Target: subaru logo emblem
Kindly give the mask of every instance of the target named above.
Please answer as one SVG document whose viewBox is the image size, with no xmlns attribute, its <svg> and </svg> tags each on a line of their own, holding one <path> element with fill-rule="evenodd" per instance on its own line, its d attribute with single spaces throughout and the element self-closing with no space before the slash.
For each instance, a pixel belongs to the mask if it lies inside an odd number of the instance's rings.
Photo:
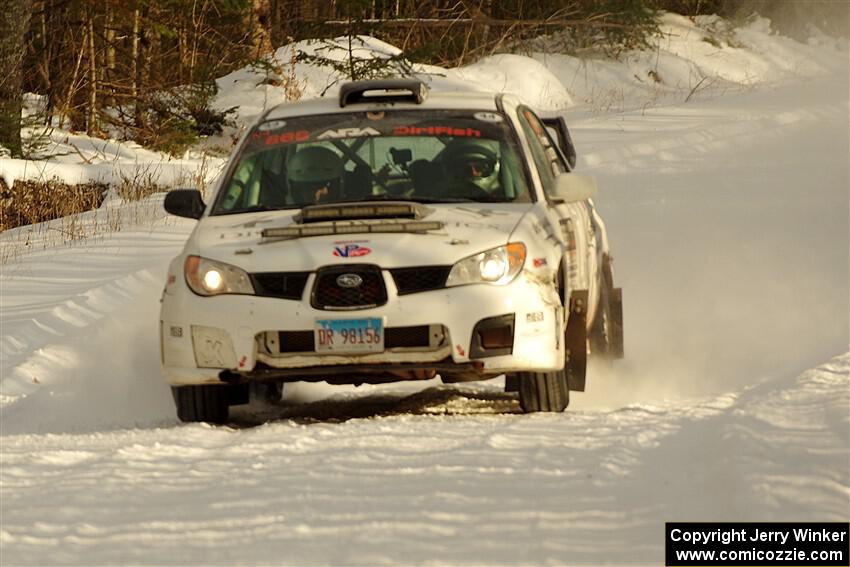
<svg viewBox="0 0 850 567">
<path fill-rule="evenodd" d="M 346 288 L 355 288 L 360 287 L 363 282 L 362 277 L 356 274 L 352 273 L 347 273 L 341 275 L 336 278 L 336 282 L 339 287 Z"/>
</svg>

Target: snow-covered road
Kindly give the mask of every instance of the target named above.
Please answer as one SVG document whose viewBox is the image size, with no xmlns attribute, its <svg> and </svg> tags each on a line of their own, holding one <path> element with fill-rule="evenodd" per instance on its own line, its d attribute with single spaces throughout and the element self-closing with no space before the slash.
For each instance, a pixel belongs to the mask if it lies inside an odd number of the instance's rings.
<svg viewBox="0 0 850 567">
<path fill-rule="evenodd" d="M 0 561 L 3 565 L 188 564 L 662 564 L 664 521 L 850 520 L 850 220 L 850 70 L 846 51 L 819 61 L 826 71 L 814 76 L 636 110 L 568 113 L 584 170 L 597 175 L 602 189 L 597 204 L 606 220 L 625 297 L 627 358 L 612 368 L 592 367 L 587 393 L 577 395 L 564 415 L 521 415 L 515 396 L 501 392 L 500 383 L 347 388 L 291 387 L 282 406 L 238 412 L 232 426 L 180 425 L 158 373 L 156 310 L 165 263 L 180 247 L 192 223 L 161 218 L 64 247 L 33 247 L 8 258 L 2 270 L 0 417 Z"/>
<path fill-rule="evenodd" d="M 846 355 L 793 380 L 780 380 L 699 402 L 675 401 L 602 410 L 577 410 L 564 415 L 520 415 L 515 400 L 494 391 L 437 387 L 407 398 L 365 396 L 315 403 L 299 409 L 296 417 L 245 429 L 173 426 L 72 435 L 23 435 L 4 438 L 2 539 L 5 564 L 234 564 L 238 563 L 335 564 L 568 564 L 633 563 L 660 564 L 664 520 L 794 519 L 801 520 L 843 520 L 847 513 L 847 377 L 849 360 Z"/>
<path fill-rule="evenodd" d="M 641 322 L 628 336 L 629 359 L 625 366 L 639 373 L 631 383 L 638 388 L 648 383 L 654 393 L 696 393 L 738 388 L 761 378 L 800 372 L 848 349 L 850 302 L 850 248 L 848 215 L 850 196 L 850 137 L 848 133 L 848 71 L 846 59 L 830 76 L 734 93 L 706 101 L 581 120 L 575 129 L 588 169 L 598 176 L 604 189 L 598 201 L 614 244 L 616 275 L 629 294 L 627 319 Z"/>
</svg>

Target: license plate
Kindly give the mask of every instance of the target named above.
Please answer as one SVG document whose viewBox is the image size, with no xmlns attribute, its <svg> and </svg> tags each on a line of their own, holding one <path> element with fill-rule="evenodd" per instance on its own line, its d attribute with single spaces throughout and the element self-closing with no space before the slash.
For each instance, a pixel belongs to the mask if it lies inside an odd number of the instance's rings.
<svg viewBox="0 0 850 567">
<path fill-rule="evenodd" d="M 322 353 L 357 353 L 380 352 L 384 351 L 384 337 L 382 319 L 378 318 L 364 318 L 360 319 L 320 319 L 315 321 L 314 334 L 316 351 Z"/>
</svg>

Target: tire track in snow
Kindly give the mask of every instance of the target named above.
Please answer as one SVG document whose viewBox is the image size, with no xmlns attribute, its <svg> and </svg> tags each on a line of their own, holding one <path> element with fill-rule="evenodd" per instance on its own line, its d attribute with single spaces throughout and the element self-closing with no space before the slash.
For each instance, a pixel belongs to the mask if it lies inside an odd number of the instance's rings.
<svg viewBox="0 0 850 567">
<path fill-rule="evenodd" d="M 603 141 L 596 142 L 593 138 L 602 137 L 601 132 L 595 128 L 595 119 L 585 119 L 574 124 L 571 129 L 576 138 L 582 139 L 585 131 L 593 134 L 582 141 L 591 147 L 579 154 L 580 170 L 608 175 L 633 175 L 637 172 L 672 173 L 688 171 L 693 163 L 709 159 L 717 152 L 751 147 L 767 137 L 783 136 L 792 137 L 795 129 L 806 127 L 814 123 L 833 123 L 846 117 L 846 107 L 836 104 L 824 104 L 778 113 L 744 114 L 731 121 L 728 112 L 716 112 L 719 123 L 707 122 L 705 109 L 699 108 L 690 120 L 688 107 L 656 108 L 643 113 L 633 112 L 625 113 L 620 120 L 613 121 L 609 115 L 604 119 L 607 130 Z"/>
<path fill-rule="evenodd" d="M 288 564 L 415 563 L 463 563 L 472 557 L 484 564 L 557 563 L 612 564 L 658 563 L 664 550 L 657 533 L 664 521 L 684 517 L 752 521 L 789 513 L 802 520 L 840 517 L 848 502 L 845 435 L 835 433 L 847 422 L 850 353 L 792 379 L 768 380 L 744 390 L 701 401 L 679 400 L 557 415 L 481 414 L 480 399 L 491 397 L 499 404 L 517 404 L 513 396 L 485 387 L 434 388 L 397 399 L 395 409 L 385 406 L 386 394 L 347 396 L 302 406 L 298 417 L 245 429 L 189 425 L 173 428 L 52 436 L 6 435 L 0 484 L 8 511 L 0 538 L 8 560 L 15 563 L 47 557 L 63 563 L 159 562 L 189 564 L 266 562 L 272 556 Z M 342 422 L 320 421 L 332 405 L 341 411 Z M 474 415 L 464 414 L 462 397 Z M 107 494 L 112 506 L 100 505 Z"/>
<path fill-rule="evenodd" d="M 704 521 L 750 520 L 781 517 L 804 521 L 846 521 L 850 495 L 850 464 L 847 460 L 850 377 L 850 354 L 844 354 L 797 377 L 766 380 L 741 392 L 738 402 L 723 413 L 701 422 L 689 422 L 678 435 L 669 437 L 655 450 L 644 455 L 644 468 L 635 475 L 633 484 L 656 494 L 664 503 L 663 515 L 668 518 L 686 518 L 696 514 Z M 668 466 L 675 455 L 675 467 Z"/>
</svg>

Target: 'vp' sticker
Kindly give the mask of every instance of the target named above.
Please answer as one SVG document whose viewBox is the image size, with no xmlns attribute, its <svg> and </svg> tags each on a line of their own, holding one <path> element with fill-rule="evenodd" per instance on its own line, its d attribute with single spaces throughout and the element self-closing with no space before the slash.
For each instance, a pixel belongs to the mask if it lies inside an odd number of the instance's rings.
<svg viewBox="0 0 850 567">
<path fill-rule="evenodd" d="M 371 253 L 371 249 L 367 247 L 356 245 L 358 244 L 348 244 L 334 247 L 333 255 L 337 257 L 347 258 L 364 256 Z"/>
</svg>

